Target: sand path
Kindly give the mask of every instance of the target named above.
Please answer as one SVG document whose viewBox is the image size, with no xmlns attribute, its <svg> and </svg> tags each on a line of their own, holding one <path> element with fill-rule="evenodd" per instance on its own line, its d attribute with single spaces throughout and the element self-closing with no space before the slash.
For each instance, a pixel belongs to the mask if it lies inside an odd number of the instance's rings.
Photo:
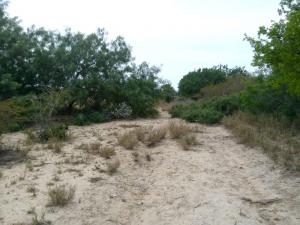
<svg viewBox="0 0 300 225">
<path fill-rule="evenodd" d="M 81 127 L 70 127 L 72 139 L 64 145 L 63 153 L 57 154 L 41 145 L 35 145 L 29 153 L 33 167 L 33 171 L 27 171 L 25 162 L 7 165 L 0 165 L 0 170 L 3 175 L 0 179 L 0 224 L 30 224 L 32 215 L 27 213 L 33 206 L 39 218 L 45 212 L 45 219 L 56 225 L 178 225 L 252 225 L 256 224 L 281 225 L 300 225 L 300 177 L 292 174 L 277 166 L 259 149 L 250 148 L 238 143 L 231 133 L 222 126 L 205 127 L 198 125 L 200 130 L 196 134 L 199 145 L 193 147 L 192 151 L 183 151 L 177 142 L 168 137 L 153 148 L 148 148 L 141 144 L 134 151 L 139 153 L 138 162 L 135 162 L 130 151 L 118 146 L 116 137 L 118 133 L 131 129 L 131 125 L 149 125 L 160 126 L 168 123 L 169 119 L 167 114 L 161 118 L 153 120 L 120 121 Z M 94 141 L 100 141 L 104 144 L 114 145 L 121 163 L 118 173 L 111 176 L 101 172 L 106 162 L 100 157 L 88 155 L 77 147 L 83 143 L 89 143 Z M 48 197 L 47 192 L 51 183 L 58 185 L 74 185 L 76 189 L 75 198 L 70 204 L 62 208 L 56 207 L 46 207 Z M 23 143 L 25 138 L 21 132 L 2 136 L 2 142 L 13 144 Z M 37 189 L 35 196 L 27 191 L 32 185 Z M 145 154 L 150 152 L 152 160 L 147 162 Z"/>
</svg>

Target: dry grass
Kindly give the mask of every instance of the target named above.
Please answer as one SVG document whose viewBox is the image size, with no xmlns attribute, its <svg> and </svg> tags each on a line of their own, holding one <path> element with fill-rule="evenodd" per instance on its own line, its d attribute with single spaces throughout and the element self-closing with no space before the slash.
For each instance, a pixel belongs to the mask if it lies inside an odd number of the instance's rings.
<svg viewBox="0 0 300 225">
<path fill-rule="evenodd" d="M 183 150 L 190 150 L 191 147 L 198 144 L 198 142 L 195 135 L 193 134 L 187 134 L 183 136 L 178 140 L 178 143 L 182 146 Z"/>
<path fill-rule="evenodd" d="M 169 131 L 171 138 L 179 138 L 187 134 L 192 131 L 192 128 L 190 126 L 183 122 L 179 121 L 170 121 L 168 125 Z"/>
<path fill-rule="evenodd" d="M 167 130 L 166 128 L 161 126 L 162 127 L 153 128 L 149 134 L 148 134 L 146 139 L 146 143 L 148 146 L 152 146 L 156 144 L 162 140 L 166 137 Z"/>
<path fill-rule="evenodd" d="M 232 116 L 226 117 L 223 119 L 223 123 L 227 128 L 231 129 L 234 134 L 238 137 L 241 143 L 247 144 L 251 146 L 261 146 L 264 150 L 272 159 L 281 164 L 285 165 L 288 169 L 296 171 L 300 171 L 300 134 L 299 130 L 295 128 L 290 124 L 283 121 L 280 121 L 270 116 L 255 116 L 240 112 Z"/>
<path fill-rule="evenodd" d="M 47 148 L 53 150 L 53 152 L 58 154 L 62 152 L 62 150 L 63 144 L 61 142 L 57 142 L 51 141 L 52 142 L 48 143 Z"/>
<path fill-rule="evenodd" d="M 106 159 L 110 159 L 112 156 L 116 155 L 115 149 L 112 147 L 108 146 L 104 146 L 102 147 L 101 147 L 99 152 L 100 156 Z"/>
<path fill-rule="evenodd" d="M 154 126 L 143 126 L 145 127 L 140 127 L 135 129 L 134 132 L 136 134 L 137 138 L 140 142 L 145 143 L 146 141 L 147 135 L 152 131 L 153 127 Z"/>
<path fill-rule="evenodd" d="M 40 218 L 38 218 L 37 214 L 34 212 L 33 211 L 34 217 L 33 216 L 32 221 L 30 225 L 49 225 L 53 224 L 49 221 L 45 220 L 45 214 L 42 214 Z"/>
<path fill-rule="evenodd" d="M 96 155 L 100 153 L 101 145 L 101 143 L 99 142 L 96 142 L 87 144 L 82 144 L 76 148 L 80 149 L 84 150 L 87 153 Z"/>
<path fill-rule="evenodd" d="M 133 149 L 138 143 L 138 139 L 136 133 L 133 131 L 129 131 L 131 132 L 127 132 L 122 135 L 118 138 L 118 143 L 123 147 L 127 149 Z"/>
<path fill-rule="evenodd" d="M 58 206 L 62 207 L 66 205 L 74 198 L 75 192 L 75 188 L 73 187 L 66 188 L 65 186 L 58 186 L 49 190 L 48 193 L 49 199 L 48 206 Z"/>
<path fill-rule="evenodd" d="M 117 173 L 117 171 L 120 166 L 120 161 L 117 159 L 113 159 L 115 160 L 108 161 L 107 164 L 107 173 L 109 173 L 111 175 L 115 173 L 116 171 Z"/>
</svg>

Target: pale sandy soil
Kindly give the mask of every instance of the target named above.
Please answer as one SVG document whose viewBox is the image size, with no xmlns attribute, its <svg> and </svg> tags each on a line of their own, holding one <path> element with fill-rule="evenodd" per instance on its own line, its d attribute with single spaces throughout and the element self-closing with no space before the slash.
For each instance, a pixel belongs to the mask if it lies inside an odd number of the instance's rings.
<svg viewBox="0 0 300 225">
<path fill-rule="evenodd" d="M 199 144 L 190 151 L 183 151 L 176 141 L 168 137 L 156 146 L 149 148 L 140 143 L 135 150 L 127 150 L 119 146 L 117 142 L 117 134 L 134 128 L 124 128 L 124 124 L 130 125 L 135 124 L 143 126 L 147 125 L 160 126 L 167 124 L 170 119 L 165 115 L 161 118 L 152 120 L 120 121 L 81 127 L 70 126 L 71 139 L 64 146 L 61 154 L 54 153 L 43 145 L 34 145 L 29 153 L 33 166 L 33 171 L 26 170 L 26 163 L 22 162 L 5 165 L 0 165 L 0 170 L 3 175 L 0 179 L 0 224 L 10 225 L 15 224 L 30 224 L 33 216 L 27 213 L 33 206 L 39 217 L 45 212 L 45 219 L 56 225 L 166 225 L 243 225 L 265 224 L 296 225 L 300 224 L 300 179 L 298 175 L 292 174 L 277 166 L 259 149 L 250 148 L 238 143 L 231 133 L 222 126 L 204 127 L 200 126 L 196 134 Z M 121 165 L 117 173 L 113 175 L 109 175 L 104 172 L 106 165 L 106 160 L 98 156 L 88 154 L 77 146 L 83 143 L 89 143 L 99 141 L 103 144 L 115 146 Z M 56 185 L 71 185 L 76 188 L 75 197 L 72 202 L 62 208 L 58 207 L 47 207 L 49 183 Z M 2 142 L 22 145 L 26 139 L 24 134 L 20 133 L 2 135 Z M 33 186 L 37 189 L 36 197 L 28 193 L 27 188 Z M 263 204 L 255 201 L 263 201 L 275 198 L 280 198 L 277 202 Z M 139 161 L 135 162 L 132 155 L 133 151 L 139 152 Z M 152 161 L 146 161 L 145 152 L 151 153 Z"/>
</svg>

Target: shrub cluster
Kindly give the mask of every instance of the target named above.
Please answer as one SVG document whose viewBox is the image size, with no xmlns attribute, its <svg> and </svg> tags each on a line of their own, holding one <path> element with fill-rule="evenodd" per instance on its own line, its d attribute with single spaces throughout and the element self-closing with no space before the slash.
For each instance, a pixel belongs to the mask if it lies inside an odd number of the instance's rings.
<svg viewBox="0 0 300 225">
<path fill-rule="evenodd" d="M 214 98 L 200 103 L 194 103 L 186 105 L 176 105 L 171 108 L 169 112 L 174 117 L 178 117 L 186 120 L 190 122 L 196 122 L 208 124 L 212 124 L 219 123 L 224 116 L 232 114 L 235 111 L 239 109 L 239 100 L 240 102 L 239 96 L 235 95 L 230 96 Z"/>
</svg>

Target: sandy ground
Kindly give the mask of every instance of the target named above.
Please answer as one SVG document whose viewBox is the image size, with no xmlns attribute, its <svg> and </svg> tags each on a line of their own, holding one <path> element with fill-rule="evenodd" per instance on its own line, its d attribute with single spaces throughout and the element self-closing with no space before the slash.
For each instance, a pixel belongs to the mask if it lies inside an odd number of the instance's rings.
<svg viewBox="0 0 300 225">
<path fill-rule="evenodd" d="M 15 224 L 30 224 L 33 216 L 28 211 L 34 207 L 39 218 L 43 213 L 46 219 L 57 225 L 168 225 L 243 225 L 265 224 L 296 225 L 300 224 L 300 177 L 289 173 L 276 165 L 258 149 L 247 147 L 239 143 L 228 130 L 221 126 L 206 127 L 200 125 L 196 134 L 199 145 L 193 147 L 192 151 L 183 151 L 178 143 L 168 137 L 154 147 L 149 148 L 140 143 L 135 150 L 127 150 L 119 146 L 117 142 L 117 135 L 131 128 L 132 124 L 143 126 L 147 125 L 162 126 L 168 123 L 169 119 L 165 113 L 162 118 L 152 120 L 120 121 L 81 127 L 70 126 L 71 140 L 65 143 L 62 153 L 57 154 L 46 148 L 46 145 L 35 144 L 29 154 L 33 167 L 32 171 L 26 170 L 26 162 L 0 165 L 0 170 L 3 174 L 0 180 L 0 224 L 10 225 Z M 114 146 L 118 155 L 113 157 L 120 159 L 121 165 L 117 173 L 110 175 L 104 172 L 107 159 L 88 154 L 84 150 L 77 148 L 83 143 L 88 143 L 99 141 L 103 144 Z M 47 207 L 49 189 L 54 185 L 71 185 L 76 188 L 75 197 L 66 207 Z M 22 145 L 27 137 L 21 133 L 2 135 L 2 142 L 9 144 Z M 132 151 L 139 152 L 138 163 L 133 160 Z M 34 186 L 37 190 L 35 195 L 28 192 L 28 188 Z M 148 151 L 151 155 L 152 161 L 147 161 L 145 155 Z M 274 199 L 279 200 L 274 202 L 267 202 Z"/>
</svg>

